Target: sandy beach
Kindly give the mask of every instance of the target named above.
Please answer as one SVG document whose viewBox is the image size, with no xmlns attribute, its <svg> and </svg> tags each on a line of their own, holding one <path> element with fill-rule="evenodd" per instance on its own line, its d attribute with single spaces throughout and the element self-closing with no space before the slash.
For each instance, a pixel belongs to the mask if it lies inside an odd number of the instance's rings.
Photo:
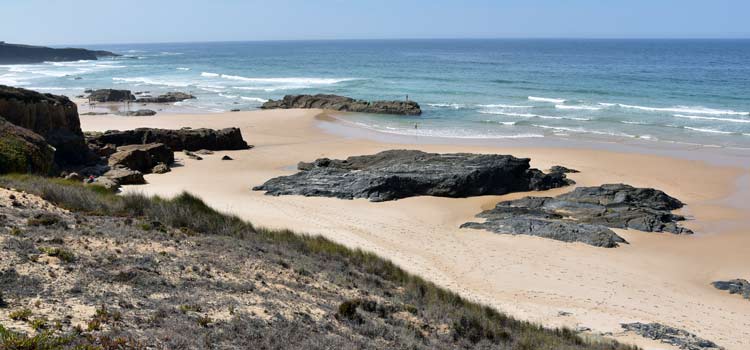
<svg viewBox="0 0 750 350">
<path fill-rule="evenodd" d="M 587 146 L 562 147 L 511 140 L 500 142 L 460 142 L 388 135 L 358 129 L 316 110 L 276 110 L 192 115 L 160 114 L 150 117 L 80 116 L 84 132 L 153 127 L 176 129 L 182 127 L 240 127 L 246 141 L 255 146 L 252 150 L 218 152 L 196 162 L 176 152 L 179 164 L 168 174 L 146 176 L 148 185 L 128 186 L 123 191 L 169 196 L 188 190 L 217 209 L 240 216 L 259 226 L 291 229 L 301 233 L 321 235 L 348 246 L 362 248 L 389 259 L 409 271 L 514 316 L 548 326 L 585 327 L 649 349 L 673 349 L 667 345 L 622 332 L 620 322 L 658 322 L 687 330 L 732 350 L 750 349 L 750 302 L 710 286 L 711 281 L 750 277 L 750 205 L 744 201 L 750 191 L 750 170 L 731 155 L 724 161 L 709 162 L 712 150 L 680 150 L 686 157 L 670 157 L 667 151 L 650 154 L 592 143 Z M 460 199 L 421 197 L 381 203 L 295 196 L 272 197 L 250 189 L 273 177 L 294 173 L 298 162 L 324 157 L 337 158 L 378 152 L 389 149 L 418 149 L 430 152 L 498 153 L 531 158 L 533 166 L 543 170 L 559 164 L 582 171 L 571 176 L 579 187 L 621 182 L 636 186 L 658 188 L 688 204 L 679 213 L 691 218 L 685 225 L 697 233 L 690 236 L 615 230 L 631 244 L 609 249 L 524 236 L 500 235 L 478 230 L 458 228 L 482 210 L 493 207 L 498 201 L 523 197 L 530 193 Z M 572 187 L 537 193 L 533 195 L 553 195 L 571 191 Z M 225 153 L 235 160 L 219 160 Z"/>
</svg>

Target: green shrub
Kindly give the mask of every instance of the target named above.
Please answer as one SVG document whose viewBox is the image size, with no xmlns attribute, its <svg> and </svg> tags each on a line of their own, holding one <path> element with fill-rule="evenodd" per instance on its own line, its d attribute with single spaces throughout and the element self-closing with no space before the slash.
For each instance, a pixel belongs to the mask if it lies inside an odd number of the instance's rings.
<svg viewBox="0 0 750 350">
<path fill-rule="evenodd" d="M 24 309 L 18 310 L 10 313 L 9 316 L 12 320 L 19 321 L 28 321 L 29 317 L 32 315 L 32 311 L 30 309 L 26 308 Z"/>
<path fill-rule="evenodd" d="M 62 262 L 70 263 L 75 261 L 75 255 L 71 252 L 62 248 L 56 247 L 40 247 L 39 250 L 51 257 L 55 257 L 59 258 Z"/>
</svg>

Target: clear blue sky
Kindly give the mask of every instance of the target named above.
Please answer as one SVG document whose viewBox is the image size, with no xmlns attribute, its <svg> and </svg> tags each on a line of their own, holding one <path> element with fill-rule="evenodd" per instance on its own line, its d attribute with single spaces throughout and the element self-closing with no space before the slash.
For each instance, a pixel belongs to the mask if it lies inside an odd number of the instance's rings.
<svg viewBox="0 0 750 350">
<path fill-rule="evenodd" d="M 77 44 L 257 40 L 394 38 L 494 38 L 517 37 L 629 38 L 698 38 L 713 37 L 750 38 L 750 0 L 454 0 L 277 0 L 271 1 L 239 0 L 3 0 L 0 6 L 0 41 L 38 44 Z"/>
</svg>

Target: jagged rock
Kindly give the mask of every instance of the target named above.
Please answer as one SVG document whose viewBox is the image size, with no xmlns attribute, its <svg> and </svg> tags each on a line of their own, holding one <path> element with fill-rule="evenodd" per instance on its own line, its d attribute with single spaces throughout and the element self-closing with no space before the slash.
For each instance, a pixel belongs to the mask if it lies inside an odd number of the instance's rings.
<svg viewBox="0 0 750 350">
<path fill-rule="evenodd" d="M 205 155 L 210 155 L 214 154 L 214 152 L 210 150 L 202 149 L 194 152 L 196 153 L 194 154 Z"/>
<path fill-rule="evenodd" d="M 162 174 L 167 173 L 171 171 L 170 167 L 168 165 L 163 163 L 159 163 L 153 168 L 151 172 L 157 174 Z"/>
<path fill-rule="evenodd" d="M 225 155 L 220 159 L 224 161 L 233 160 L 233 158 L 229 157 L 231 156 Z"/>
<path fill-rule="evenodd" d="M 127 168 L 120 167 L 114 168 L 101 175 L 114 181 L 120 185 L 126 185 L 145 184 L 146 182 L 143 176 L 143 173 L 139 171 Z"/>
<path fill-rule="evenodd" d="M 185 151 L 182 152 L 189 158 L 195 160 L 203 160 L 203 158 L 190 151 L 185 150 Z"/>
<path fill-rule="evenodd" d="M 43 137 L 30 130 L 18 126 L 11 123 L 0 117 L 0 174 L 9 173 L 33 173 L 45 175 L 50 173 L 54 165 L 54 149 L 47 143 Z"/>
<path fill-rule="evenodd" d="M 119 55 L 106 51 L 96 51 L 78 48 L 53 48 L 38 46 L 15 44 L 0 42 L 0 64 L 24 64 L 48 62 L 74 61 L 83 60 L 96 60 L 102 57 L 113 57 Z"/>
<path fill-rule="evenodd" d="M 209 129 L 184 129 L 176 130 L 145 128 L 139 128 L 134 130 L 118 131 L 108 131 L 102 134 L 92 134 L 87 136 L 90 143 L 102 146 L 108 144 L 119 146 L 135 144 L 162 143 L 166 145 L 174 151 L 180 151 L 185 150 L 196 151 L 201 149 L 216 150 L 238 150 L 252 148 L 243 139 L 240 129 L 236 128 L 227 128 L 219 130 Z"/>
<path fill-rule="evenodd" d="M 551 178 L 536 169 L 530 169 L 529 160 L 506 155 L 460 153 L 456 154 L 437 154 L 411 150 L 391 150 L 372 155 L 350 157 L 344 160 L 319 159 L 312 163 L 300 163 L 297 168 L 301 171 L 293 175 L 274 178 L 253 190 L 266 191 L 268 195 L 296 195 L 333 197 L 345 199 L 367 198 L 373 201 L 383 201 L 423 195 L 446 197 L 464 197 L 484 195 L 497 195 L 521 191 L 540 190 L 564 186 L 572 183 L 561 174 L 556 174 Z"/>
<path fill-rule="evenodd" d="M 631 331 L 641 336 L 655 340 L 659 340 L 663 343 L 672 345 L 685 350 L 725 349 L 711 341 L 703 339 L 694 334 L 681 329 L 667 326 L 657 323 L 630 323 L 628 324 L 621 324 L 621 327 L 627 331 Z"/>
<path fill-rule="evenodd" d="M 750 282 L 746 280 L 742 279 L 734 279 L 736 280 L 724 281 L 717 281 L 712 283 L 713 286 L 718 289 L 727 291 L 731 294 L 738 294 L 746 299 L 750 299 Z"/>
<path fill-rule="evenodd" d="M 54 158 L 56 163 L 61 165 L 72 164 L 82 164 L 91 158 L 81 129 L 76 105 L 66 97 L 49 94 L 43 94 L 29 90 L 0 85 L 0 116 L 4 117 L 8 122 L 29 130 L 43 137 L 47 143 L 55 148 Z"/>
<path fill-rule="evenodd" d="M 579 171 L 577 170 L 558 165 L 554 166 L 553 165 L 550 169 L 550 172 L 557 173 L 566 173 L 564 174 L 571 173 L 579 173 Z"/>
<path fill-rule="evenodd" d="M 124 116 L 153 116 L 157 114 L 157 112 L 149 109 L 138 109 L 140 110 L 132 111 L 120 112 L 119 115 Z"/>
<path fill-rule="evenodd" d="M 120 184 L 116 181 L 108 177 L 101 176 L 94 179 L 93 182 L 83 182 L 86 184 L 90 184 L 97 185 L 103 187 L 108 190 L 113 192 L 117 192 L 120 187 Z"/>
<path fill-rule="evenodd" d="M 690 230 L 676 225 L 676 221 L 684 220 L 683 216 L 675 215 L 670 212 L 683 206 L 680 201 L 658 190 L 647 188 L 637 188 L 622 184 L 612 184 L 595 187 L 582 187 L 556 197 L 525 197 L 517 200 L 500 202 L 492 209 L 479 213 L 478 217 L 487 219 L 482 223 L 466 223 L 460 227 L 483 229 L 498 233 L 533 235 L 568 242 L 581 242 L 596 246 L 611 248 L 627 242 L 608 228 L 626 228 L 652 232 L 669 232 L 677 234 L 693 234 Z"/>
<path fill-rule="evenodd" d="M 168 92 L 168 93 L 154 97 L 143 97 L 138 99 L 137 102 L 142 103 L 170 103 L 179 102 L 190 99 L 195 99 L 196 97 L 192 95 L 180 92 Z"/>
<path fill-rule="evenodd" d="M 89 100 L 102 103 L 109 102 L 122 102 L 133 101 L 137 99 L 135 97 L 130 90 L 103 89 L 102 89 L 92 91 L 88 97 Z"/>
<path fill-rule="evenodd" d="M 281 100 L 270 100 L 264 103 L 261 107 L 263 109 L 284 109 L 301 108 L 306 109 L 315 108 L 339 111 L 382 114 L 409 115 L 420 115 L 422 112 L 419 104 L 413 101 L 375 101 L 371 102 L 362 100 L 357 100 L 347 97 L 335 95 L 317 94 L 319 95 L 287 95 Z"/>
<path fill-rule="evenodd" d="M 174 155 L 171 149 L 165 145 L 160 143 L 153 143 L 142 145 L 131 145 L 118 147 L 117 152 L 111 155 L 108 162 L 110 167 L 120 166 L 143 172 L 150 172 L 158 163 L 170 164 L 174 162 Z"/>
</svg>

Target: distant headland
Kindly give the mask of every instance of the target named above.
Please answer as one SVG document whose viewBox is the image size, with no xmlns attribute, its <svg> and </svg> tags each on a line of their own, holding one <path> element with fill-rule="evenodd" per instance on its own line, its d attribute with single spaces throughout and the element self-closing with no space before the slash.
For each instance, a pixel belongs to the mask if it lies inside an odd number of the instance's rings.
<svg viewBox="0 0 750 350">
<path fill-rule="evenodd" d="M 17 44 L 13 44 L 0 41 L 0 64 L 22 64 L 48 62 L 57 62 L 87 60 L 96 60 L 102 57 L 116 57 L 120 55 L 107 51 L 90 50 L 81 48 L 55 48 Z"/>
</svg>

